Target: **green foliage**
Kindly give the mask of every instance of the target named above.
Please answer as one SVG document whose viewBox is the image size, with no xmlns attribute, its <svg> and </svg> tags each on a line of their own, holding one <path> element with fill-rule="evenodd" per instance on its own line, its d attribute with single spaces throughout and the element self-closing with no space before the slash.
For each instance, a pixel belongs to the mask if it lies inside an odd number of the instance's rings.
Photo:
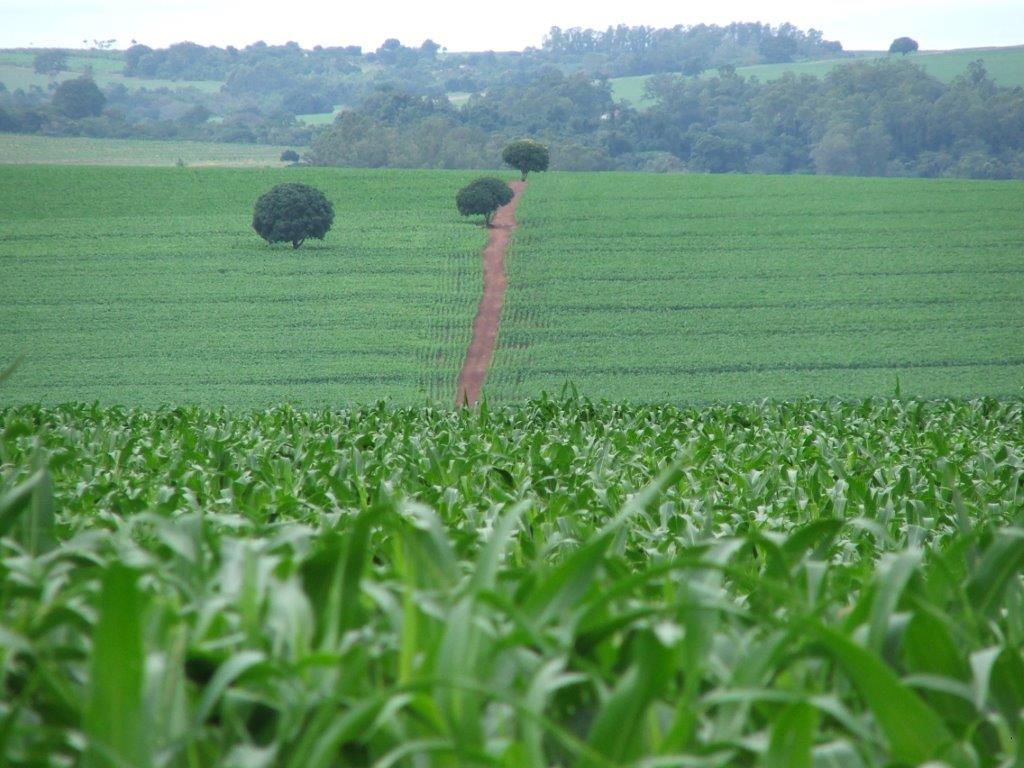
<svg viewBox="0 0 1024 768">
<path fill-rule="evenodd" d="M 1012 46 L 1000 48 L 963 49 L 922 53 L 914 57 L 914 64 L 941 81 L 949 83 L 962 74 L 971 61 L 982 59 L 994 82 L 1007 87 L 1024 86 L 1024 46 Z M 736 73 L 745 78 L 756 78 L 763 82 L 778 80 L 791 75 L 797 77 L 804 75 L 822 78 L 838 67 L 862 63 L 867 60 L 885 57 L 886 53 L 879 51 L 842 57 L 774 64 L 759 64 L 736 67 Z M 658 101 L 646 93 L 648 84 L 655 82 L 657 76 L 644 75 L 612 78 L 610 82 L 616 100 L 625 100 L 638 109 L 645 109 Z M 680 74 L 700 74 L 681 71 Z"/>
<path fill-rule="evenodd" d="M 654 29 L 646 26 L 632 27 L 620 25 L 602 30 L 573 28 L 564 30 L 554 26 L 545 39 L 543 49 L 551 60 L 578 66 L 582 63 L 601 72 L 623 75 L 676 71 L 681 61 L 693 68 L 755 62 L 776 62 L 836 56 L 842 49 L 840 42 L 824 40 L 821 32 L 812 29 L 805 32 L 788 23 L 777 26 L 754 22 L 741 22 L 722 25 L 677 26 L 670 29 Z"/>
<path fill-rule="evenodd" d="M 1024 531 L 1020 496 L 1024 467 L 1024 401 L 804 401 L 692 408 L 596 403 L 567 394 L 508 407 L 455 412 L 431 407 L 301 411 L 286 406 L 254 411 L 23 406 L 0 410 L 0 764 L 7 766 L 268 766 L 338 768 L 344 766 L 693 767 L 697 768 L 932 765 L 997 768 L 1019 764 L 1024 707 Z M 39 526 L 58 546 L 27 549 L 23 531 Z M 55 515 L 30 524 L 34 496 Z"/>
<path fill-rule="evenodd" d="M 18 97 L 0 95 L 0 130 L 57 135 L 123 136 L 310 146 L 304 157 L 314 164 L 357 167 L 492 168 L 510 137 L 530 134 L 550 146 L 557 170 L 643 170 L 1001 178 L 1024 178 L 1024 100 L 1012 87 L 1022 83 L 1024 48 L 935 52 L 914 56 L 914 64 L 880 52 L 821 59 L 830 45 L 814 31 L 742 25 L 652 31 L 645 28 L 563 31 L 549 48 L 504 54 L 432 54 L 433 45 L 414 49 L 392 41 L 373 54 L 333 47 L 304 52 L 298 45 L 269 46 L 259 43 L 237 52 L 182 43 L 161 51 L 136 46 L 120 61 L 99 50 L 73 56 L 68 66 L 95 66 L 98 85 L 146 85 L 146 90 L 109 89 L 114 108 L 83 125 L 47 109 L 44 90 L 31 90 Z M 0 79 L 9 84 L 48 85 L 48 76 L 32 74 L 30 53 L 0 52 Z M 664 71 L 707 72 L 707 77 L 640 76 L 625 83 L 605 79 L 618 71 Z M 654 109 L 637 112 L 616 104 L 613 94 Z M 983 60 L 987 76 L 979 79 L 967 68 L 974 60 Z M 149 76 L 174 74 L 178 81 L 137 79 L 144 72 Z M 187 76 L 226 77 L 226 82 L 179 79 Z M 458 107 L 440 93 L 463 92 Z M 804 72 L 824 79 L 800 78 Z"/>
<path fill-rule="evenodd" d="M 145 596 L 138 586 L 138 572 L 115 560 L 109 564 L 101 582 L 97 606 L 98 615 L 93 636 L 90 695 L 84 710 L 84 729 L 88 742 L 86 766 L 104 768 L 123 765 L 142 766 L 150 764 L 144 695 L 145 685 L 145 640 L 142 627 L 147 607 Z"/>
<path fill-rule="evenodd" d="M 294 163 L 300 161 L 300 155 L 294 150 L 289 149 L 282 152 L 279 159 L 283 162 L 287 162 Z"/>
<path fill-rule="evenodd" d="M 1019 255 L 1024 252 L 1024 183 L 791 177 L 557 173 L 534 179 L 517 209 L 518 226 L 507 261 L 508 287 L 499 338 L 486 389 L 491 400 L 515 401 L 573 380 L 588 395 L 638 401 L 706 402 L 769 397 L 890 395 L 898 375 L 903 393 L 927 397 L 979 394 L 1019 396 L 1024 377 L 1024 320 L 1024 278 Z"/>
<path fill-rule="evenodd" d="M 0 79 L 10 91 L 21 89 L 28 91 L 34 86 L 45 89 L 53 79 L 63 80 L 75 78 L 88 71 L 101 89 L 113 85 L 122 85 L 129 93 L 136 94 L 142 90 L 166 89 L 170 91 L 189 90 L 195 89 L 205 94 L 214 94 L 223 87 L 223 80 L 193 81 L 180 78 L 147 78 L 126 76 L 123 69 L 123 51 L 114 51 L 75 49 L 67 50 L 67 60 L 59 73 L 42 73 L 35 72 L 35 53 L 23 50 L 0 50 Z"/>
<path fill-rule="evenodd" d="M 462 226 L 452 203 L 452 190 L 474 178 L 469 173 L 311 169 L 231 169 L 202 167 L 216 146 L 163 145 L 168 157 L 163 168 L 32 167 L 0 166 L 0 189 L 17 189 L 0 211 L 0 366 L 24 353 L 25 360 L 0 392 L 0 403 L 81 401 L 152 406 L 183 402 L 256 408 L 288 400 L 315 407 L 390 398 L 403 406 L 433 400 L 451 404 L 479 298 L 479 255 L 487 236 L 479 228 Z M 307 241 L 299 258 L 266 258 L 266 245 L 247 229 L 251 203 L 262 191 L 286 181 L 302 181 L 323 190 L 339 212 L 328 239 Z M 175 151 L 180 148 L 189 167 L 174 168 Z M 259 148 L 273 165 L 281 149 Z"/>
<path fill-rule="evenodd" d="M 553 70 L 539 73 L 532 79 L 496 84 L 457 110 L 445 99 L 386 90 L 340 116 L 333 126 L 314 137 L 310 158 L 315 164 L 376 167 L 485 167 L 494 162 L 495 145 L 508 135 L 531 133 L 550 145 L 556 170 L 678 170 L 839 175 L 1024 178 L 1024 90 L 998 87 L 985 70 L 966 63 L 948 85 L 931 77 L 919 66 L 893 57 L 833 68 L 824 79 L 788 76 L 769 82 L 741 78 L 731 66 L 718 67 L 718 75 L 706 78 L 658 77 L 646 81 L 652 107 L 641 112 L 616 107 L 608 82 Z"/>
<path fill-rule="evenodd" d="M 527 139 L 520 139 L 509 144 L 502 150 L 502 159 L 505 164 L 520 171 L 522 180 L 526 181 L 528 173 L 532 171 L 538 172 L 547 171 L 550 160 L 548 147 L 535 141 Z"/>
<path fill-rule="evenodd" d="M 82 77 L 62 82 L 54 91 L 52 102 L 54 109 L 63 116 L 70 119 L 78 119 L 100 115 L 106 102 L 106 98 L 92 79 L 88 77 Z"/>
<path fill-rule="evenodd" d="M 252 224 L 254 230 L 268 243 L 291 242 L 294 249 L 298 249 L 307 238 L 323 239 L 335 219 L 332 204 L 321 191 L 302 183 L 290 182 L 277 185 L 257 199 L 254 209 Z"/>
<path fill-rule="evenodd" d="M 35 73 L 46 75 L 55 75 L 67 68 L 68 62 L 68 52 L 60 49 L 47 49 L 36 53 L 33 60 L 33 68 Z"/>
<path fill-rule="evenodd" d="M 900 37 L 893 40 L 888 50 L 890 54 L 907 54 L 916 52 L 919 47 L 917 41 L 909 37 Z"/>
<path fill-rule="evenodd" d="M 498 208 L 510 202 L 514 196 L 512 190 L 505 181 L 491 177 L 482 177 L 474 180 L 457 192 L 456 199 L 456 205 L 459 212 L 462 216 L 484 215 L 485 224 L 489 227 L 492 217 Z"/>
</svg>

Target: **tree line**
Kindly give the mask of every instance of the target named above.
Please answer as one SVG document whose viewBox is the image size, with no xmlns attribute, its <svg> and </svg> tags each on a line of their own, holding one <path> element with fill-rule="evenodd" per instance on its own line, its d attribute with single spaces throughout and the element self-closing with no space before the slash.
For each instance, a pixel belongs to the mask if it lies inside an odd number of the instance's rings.
<svg viewBox="0 0 1024 768">
<path fill-rule="evenodd" d="M 504 143 L 518 135 L 534 135 L 552 147 L 553 167 L 565 170 L 622 170 L 779 173 L 986 178 L 1024 178 L 1024 89 L 997 86 L 978 61 L 947 85 L 907 60 L 876 60 L 838 67 L 824 78 L 790 75 L 768 82 L 742 77 L 729 67 L 714 77 L 694 78 L 658 75 L 647 84 L 656 105 L 642 111 L 614 101 L 608 83 L 549 69 L 527 85 L 505 84 L 472 99 L 459 110 L 446 101 L 396 92 L 379 93 L 314 136 L 308 159 L 322 165 L 458 168 L 488 167 Z"/>
<path fill-rule="evenodd" d="M 380 167 L 489 168 L 508 140 L 530 134 L 551 145 L 556 169 L 847 174 L 1024 178 L 1024 90 L 998 86 L 977 61 L 950 84 L 932 78 L 907 57 L 847 62 L 823 78 L 790 75 L 768 82 L 738 76 L 735 65 L 783 57 L 834 54 L 842 47 L 824 40 L 816 30 L 740 24 L 673 28 L 615 27 L 605 31 L 553 28 L 540 48 L 514 53 L 450 54 L 432 40 L 411 48 L 391 39 L 369 53 L 353 47 L 302 49 L 296 44 L 223 49 L 184 43 L 156 50 L 137 44 L 124 53 L 126 74 L 153 77 L 225 78 L 219 91 L 190 87 L 130 90 L 120 83 L 100 89 L 86 76 L 46 89 L 8 91 L 0 85 L 0 131 L 75 136 L 204 140 L 287 145 L 302 149 L 304 160 L 315 164 Z M 642 111 L 614 99 L 607 74 L 682 67 L 693 56 L 715 68 L 699 77 L 659 74 L 648 79 L 651 108 Z M 345 104 L 336 121 L 322 128 L 304 124 L 296 115 L 326 111 Z M 43 51 L 36 68 L 50 74 L 66 66 L 66 58 Z M 463 93 L 458 107 L 448 97 L 454 89 Z M 908 38 L 901 50 L 917 45 Z"/>
<path fill-rule="evenodd" d="M 692 26 L 680 25 L 670 28 L 619 25 L 603 31 L 577 28 L 564 30 L 554 26 L 545 38 L 542 50 L 549 55 L 552 63 L 574 61 L 588 69 L 611 77 L 675 72 L 697 74 L 707 69 L 727 65 L 740 66 L 767 63 L 782 63 L 839 56 L 843 50 L 840 42 L 825 40 L 821 32 L 814 29 L 804 31 L 788 23 L 776 27 L 761 23 L 733 23 L 725 26 L 701 24 Z"/>
<path fill-rule="evenodd" d="M 400 90 L 415 96 L 439 98 L 451 93 L 479 95 L 507 81 L 527 85 L 552 66 L 566 73 L 583 72 L 596 79 L 624 74 L 677 71 L 694 72 L 710 66 L 736 65 L 836 55 L 842 45 L 823 41 L 816 30 L 804 32 L 791 25 L 729 24 L 662 29 L 620 26 L 603 31 L 552 28 L 541 47 L 519 51 L 454 53 L 432 40 L 409 46 L 392 37 L 372 51 L 356 46 L 318 46 L 306 50 L 294 42 L 271 46 L 261 40 L 243 48 L 207 46 L 185 41 L 161 49 L 134 42 L 122 55 L 122 74 L 128 79 L 165 80 L 166 87 L 129 88 L 122 84 L 105 87 L 106 104 L 102 113 L 68 123 L 62 111 L 49 109 L 55 84 L 8 92 L 0 84 L 0 131 L 65 135 L 308 144 L 311 134 L 296 117 L 355 107 L 382 90 Z M 42 48 L 35 53 L 35 72 L 56 77 L 68 72 L 68 51 Z M 219 88 L 193 86 L 212 82 L 223 83 Z M 104 51 L 114 41 L 96 41 Z"/>
</svg>

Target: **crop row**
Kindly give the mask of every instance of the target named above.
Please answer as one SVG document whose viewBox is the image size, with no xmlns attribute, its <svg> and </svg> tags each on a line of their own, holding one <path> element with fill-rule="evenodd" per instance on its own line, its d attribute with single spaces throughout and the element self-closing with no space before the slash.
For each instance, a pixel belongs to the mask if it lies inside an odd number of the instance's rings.
<svg viewBox="0 0 1024 768">
<path fill-rule="evenodd" d="M 825 401 L 691 408 L 594 403 L 570 395 L 480 412 L 385 407 L 313 412 L 282 407 L 256 412 L 21 406 L 0 411 L 0 763 L 10 766 L 339 766 L 718 767 L 947 765 L 956 768 L 1000 768 L 1020 763 L 1024 719 L 1024 401 Z"/>
<path fill-rule="evenodd" d="M 642 400 L 702 401 L 815 394 L 854 397 L 891 393 L 898 376 L 910 391 L 924 396 L 1019 393 L 1021 381 L 1024 274 L 1022 270 L 1024 185 L 860 179 L 559 174 L 533 179 L 522 203 L 509 259 L 509 290 L 489 392 L 500 401 L 573 382 L 589 395 Z M 745 384 L 729 372 L 752 372 Z M 812 376 L 813 370 L 832 370 L 832 375 Z"/>
<path fill-rule="evenodd" d="M 452 191 L 466 174 L 299 170 L 262 171 L 101 168 L 0 168 L 0 190 L 11 189 L 10 202 L 0 217 L 0 359 L 26 358 L 5 391 L 5 402 L 91 400 L 130 404 L 194 403 L 248 405 L 289 401 L 323 405 L 390 397 L 399 402 L 451 401 L 479 292 L 479 254 L 485 237 L 479 228 L 460 219 L 452 204 Z M 309 243 L 300 250 L 267 247 L 249 228 L 255 196 L 277 181 L 298 177 L 325 190 L 337 209 L 336 224 L 324 242 Z"/>
</svg>

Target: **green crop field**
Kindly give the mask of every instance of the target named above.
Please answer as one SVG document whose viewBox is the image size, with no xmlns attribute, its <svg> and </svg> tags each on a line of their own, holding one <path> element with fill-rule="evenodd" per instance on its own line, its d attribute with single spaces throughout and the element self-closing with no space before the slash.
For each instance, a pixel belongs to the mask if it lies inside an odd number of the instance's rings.
<svg viewBox="0 0 1024 768">
<path fill-rule="evenodd" d="M 444 409 L 226 412 L 181 408 L 147 411 L 74 406 L 0 409 L 0 763 L 7 767 L 258 768 L 889 768 L 893 767 L 1010 768 L 1024 757 L 1024 401 L 822 403 L 818 401 L 680 410 L 568 399 L 454 414 Z"/>
<path fill-rule="evenodd" d="M 469 337 L 480 288 L 479 255 L 486 236 L 480 226 L 460 218 L 452 202 L 454 193 L 469 177 L 466 173 L 298 169 L 0 167 L 0 360 L 26 359 L 3 393 L 3 402 L 90 400 L 130 404 L 195 403 L 253 405 L 292 400 L 314 406 L 391 397 L 408 404 L 434 397 L 450 403 Z M 267 246 L 250 228 L 254 199 L 276 183 L 289 180 L 310 183 L 324 190 L 336 208 L 335 226 L 324 241 L 310 241 L 297 252 L 285 245 Z"/>
<path fill-rule="evenodd" d="M 983 61 L 989 74 L 997 84 L 1008 86 L 1024 86 L 1024 45 L 1004 48 L 989 48 L 923 52 L 908 56 L 904 59 L 920 66 L 933 76 L 945 82 L 949 82 L 966 71 L 968 64 L 979 59 Z M 865 52 L 849 57 L 778 64 L 768 64 L 738 67 L 736 72 L 745 77 L 756 77 L 763 81 L 777 79 L 787 73 L 822 77 L 834 68 L 855 62 L 888 56 L 885 52 Z M 653 102 L 645 97 L 644 92 L 649 76 L 619 77 L 611 80 L 614 98 L 625 100 L 639 107 L 649 106 Z M 710 70 L 707 75 L 713 75 L 716 71 Z"/>
<path fill-rule="evenodd" d="M 16 164 L 21 165 L 57 164 L 64 165 L 145 166 L 175 166 L 179 160 L 189 166 L 281 166 L 280 154 L 290 147 L 278 146 L 213 142 L 167 141 L 73 137 L 57 137 L 16 134 L 0 134 L 0 165 Z"/>
<path fill-rule="evenodd" d="M 332 112 L 326 113 L 315 113 L 296 115 L 296 120 L 307 125 L 328 125 L 334 122 L 335 118 L 343 111 L 343 107 L 336 107 Z"/>
<path fill-rule="evenodd" d="M 34 52 L 29 50 L 0 50 L 0 82 L 10 91 L 35 87 L 46 89 L 52 84 L 81 76 L 89 72 L 100 88 L 120 83 L 130 90 L 167 88 L 172 89 L 194 88 L 206 92 L 216 92 L 224 85 L 219 81 L 183 81 L 126 77 L 122 74 L 123 66 L 123 54 L 119 51 L 77 51 L 68 58 L 67 69 L 54 76 L 46 74 L 37 74 L 34 70 Z"/>
<path fill-rule="evenodd" d="M 600 174 L 544 174 L 531 178 L 517 215 L 520 222 L 508 259 L 509 284 L 495 358 L 485 391 L 494 399 L 511 400 L 557 389 L 569 379 L 589 396 L 682 402 L 821 396 L 859 397 L 894 393 L 898 379 L 903 392 L 929 397 L 981 394 L 1007 396 L 1021 393 L 1024 381 L 1024 184 L 1016 182 L 700 175 Z"/>
<path fill-rule="evenodd" d="M 692 402 L 823 396 L 858 397 L 905 392 L 928 397 L 1020 394 L 1024 381 L 1024 184 L 1005 182 L 626 174 L 552 174 L 534 177 L 524 197 L 508 262 L 509 286 L 498 344 L 484 394 L 496 401 L 517 400 L 573 382 L 590 396 Z M 0 357 L 29 356 L 7 391 L 17 401 L 91 400 L 150 405 L 180 401 L 248 406 L 286 400 L 318 405 L 392 397 L 405 404 L 431 396 L 447 402 L 465 349 L 479 292 L 480 229 L 456 215 L 451 195 L 470 174 L 390 171 L 40 168 L 0 166 L 0 189 L 11 202 L 0 213 Z M 305 179 L 328 190 L 339 216 L 325 243 L 313 242 L 297 252 L 265 246 L 248 227 L 252 202 L 261 191 L 283 179 Z"/>
</svg>

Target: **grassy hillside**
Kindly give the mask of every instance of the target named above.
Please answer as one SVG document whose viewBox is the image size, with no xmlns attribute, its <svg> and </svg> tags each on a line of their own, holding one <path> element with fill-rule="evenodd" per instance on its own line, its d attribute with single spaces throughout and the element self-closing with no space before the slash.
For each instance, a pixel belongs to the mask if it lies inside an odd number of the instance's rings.
<svg viewBox="0 0 1024 768">
<path fill-rule="evenodd" d="M 983 60 L 990 75 L 998 84 L 1008 86 L 1024 86 L 1024 45 L 1015 47 L 970 49 L 947 51 L 923 52 L 907 56 L 907 60 L 919 65 L 936 78 L 947 82 L 964 73 L 969 63 L 978 59 Z M 846 65 L 852 62 L 888 56 L 885 52 L 862 53 L 852 57 L 780 64 L 768 64 L 736 68 L 737 72 L 744 77 L 756 77 L 764 81 L 776 79 L 788 72 L 821 77 L 836 67 Z M 648 76 L 632 77 L 616 78 L 611 81 L 615 98 L 626 100 L 639 107 L 647 106 L 651 103 L 643 95 Z"/>
<path fill-rule="evenodd" d="M 479 291 L 479 254 L 484 242 L 483 229 L 457 216 L 452 197 L 468 175 L 442 172 L 390 172 L 295 169 L 267 170 L 28 167 L 0 167 L 0 345 L 0 361 L 25 353 L 25 362 L 2 392 L 3 402 L 89 400 L 129 404 L 202 403 L 251 406 L 291 400 L 320 406 L 392 396 L 403 403 L 422 402 L 430 395 L 449 403 L 468 340 Z M 323 189 L 336 206 L 336 223 L 324 242 L 311 241 L 295 252 L 288 245 L 268 246 L 250 229 L 253 202 L 260 193 L 281 181 L 304 181 Z"/>
<path fill-rule="evenodd" d="M 569 379 L 591 396 L 640 400 L 703 401 L 810 395 L 855 397 L 893 393 L 898 377 L 904 392 L 925 396 L 1021 393 L 1024 376 L 1024 183 L 800 177 L 610 174 L 547 174 L 532 179 L 523 199 L 509 261 L 509 287 L 495 361 L 485 392 L 503 401 L 558 388 Z"/>
<path fill-rule="evenodd" d="M 35 73 L 33 64 L 36 51 L 26 50 L 0 50 L 0 81 L 8 90 L 27 89 L 34 86 L 45 89 L 53 83 L 82 76 L 88 71 L 100 87 L 115 84 L 122 84 L 130 90 L 164 88 L 194 88 L 208 92 L 218 91 L 223 84 L 218 81 L 183 81 L 126 77 L 122 74 L 123 68 L 123 53 L 119 51 L 77 51 L 68 58 L 67 69 L 54 76 Z"/>
<path fill-rule="evenodd" d="M 52 164 L 69 165 L 138 166 L 173 166 L 180 160 L 190 166 L 281 166 L 280 154 L 289 147 L 216 142 L 165 141 L 112 139 L 100 139 L 81 137 L 53 137 L 32 135 L 0 134 L 0 165 Z"/>
<path fill-rule="evenodd" d="M 466 768 L 586 768 L 808 766 L 1003 768 L 1021 763 L 1024 702 L 1024 533 L 1021 501 L 1024 413 L 1022 401 L 799 403 L 690 409 L 549 401 L 457 414 L 434 408 L 251 412 L 105 409 L 82 407 L 0 409 L 0 628 L 0 689 L 18 693 L 6 708 L 0 763 L 11 768 L 54 765 Z M 52 457 L 49 475 L 38 470 L 41 450 Z"/>
</svg>

